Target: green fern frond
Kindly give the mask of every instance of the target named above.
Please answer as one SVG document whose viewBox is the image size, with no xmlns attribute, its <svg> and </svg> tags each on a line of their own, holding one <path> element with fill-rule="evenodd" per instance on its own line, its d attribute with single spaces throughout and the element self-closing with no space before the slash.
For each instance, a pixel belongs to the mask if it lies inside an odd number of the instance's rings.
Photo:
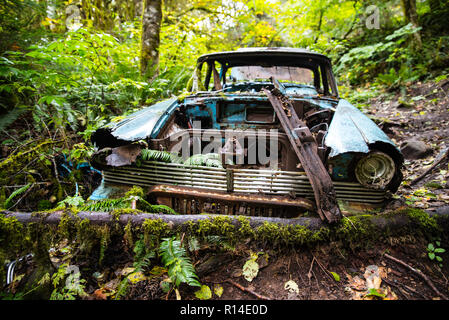
<svg viewBox="0 0 449 320">
<path fill-rule="evenodd" d="M 137 203 L 137 208 L 144 211 L 148 213 L 153 213 L 172 214 L 174 215 L 179 214 L 171 208 L 165 205 L 153 205 L 149 203 L 144 199 L 140 197 L 139 196 Z"/>
<path fill-rule="evenodd" d="M 112 211 L 118 209 L 130 208 L 130 200 L 126 198 L 119 198 L 117 199 L 107 199 L 96 201 L 88 202 L 88 203 L 84 205 L 79 207 L 80 210 L 85 211 Z"/>
<path fill-rule="evenodd" d="M 161 259 L 163 264 L 168 268 L 168 274 L 173 283 L 178 286 L 182 283 L 186 283 L 191 286 L 202 286 L 199 282 L 193 265 L 185 249 L 181 244 L 180 240 L 176 240 L 172 237 L 173 238 L 164 238 L 160 246 L 159 251 L 161 255 Z"/>
<path fill-rule="evenodd" d="M 197 154 L 193 155 L 187 159 L 184 163 L 186 165 L 198 166 L 202 166 L 215 167 L 222 168 L 222 165 L 220 155 L 215 153 L 209 153 L 207 154 Z"/>
<path fill-rule="evenodd" d="M 11 195 L 5 200 L 4 207 L 8 209 L 9 208 L 10 208 L 13 198 L 25 192 L 31 187 L 32 183 L 28 183 L 27 185 L 23 186 L 20 188 L 11 193 Z"/>
<path fill-rule="evenodd" d="M 5 114 L 1 114 L 0 117 L 0 130 L 1 130 L 5 129 L 22 115 L 28 109 L 25 107 L 16 107 Z"/>
<path fill-rule="evenodd" d="M 167 151 L 163 151 L 148 149 L 142 149 L 141 152 L 141 159 L 147 161 L 158 161 L 170 163 L 179 163 L 180 161 L 180 157 L 172 153 Z"/>
</svg>

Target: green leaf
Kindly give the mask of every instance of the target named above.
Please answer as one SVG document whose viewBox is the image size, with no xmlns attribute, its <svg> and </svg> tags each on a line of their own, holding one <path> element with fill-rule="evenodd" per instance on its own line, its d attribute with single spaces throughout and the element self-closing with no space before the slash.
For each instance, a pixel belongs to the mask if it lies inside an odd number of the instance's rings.
<svg viewBox="0 0 449 320">
<path fill-rule="evenodd" d="M 383 298 L 385 298 L 385 295 L 381 293 L 380 293 L 376 290 L 378 289 L 372 288 L 368 290 L 370 291 L 365 295 L 368 296 L 373 296 Z"/>
<path fill-rule="evenodd" d="M 334 278 L 336 282 L 340 281 L 340 277 L 339 274 L 338 274 L 334 272 L 330 272 Z"/>
<path fill-rule="evenodd" d="M 162 263 L 168 268 L 168 274 L 170 278 L 175 284 L 175 286 L 179 286 L 180 283 L 186 283 L 191 286 L 196 286 L 200 287 L 201 285 L 198 280 L 195 270 L 189 258 L 185 249 L 181 245 L 180 240 L 174 240 L 174 238 L 165 238 L 162 242 L 159 249 L 161 256 Z"/>
<path fill-rule="evenodd" d="M 444 261 L 443 260 L 443 258 L 439 256 L 435 256 L 436 260 L 440 262 Z"/>
<path fill-rule="evenodd" d="M 433 251 L 436 253 L 444 253 L 445 251 L 445 249 L 441 248 L 437 248 Z"/>
<path fill-rule="evenodd" d="M 429 252 L 428 255 L 431 260 L 434 260 L 435 256 L 436 255 L 432 252 Z"/>
<path fill-rule="evenodd" d="M 9 209 L 12 204 L 12 202 L 13 198 L 25 192 L 26 191 L 31 187 L 32 183 L 28 183 L 28 184 L 18 189 L 11 193 L 11 194 L 6 200 L 4 203 L 4 207 L 7 209 Z"/>
<path fill-rule="evenodd" d="M 222 286 L 218 284 L 217 284 L 215 285 L 214 286 L 214 293 L 219 297 L 221 297 L 223 293 L 224 290 Z"/>
<path fill-rule="evenodd" d="M 244 264 L 243 268 L 242 273 L 245 279 L 250 282 L 257 276 L 259 270 L 259 266 L 257 262 L 255 260 L 251 259 Z"/>
<path fill-rule="evenodd" d="M 210 287 L 206 285 L 202 285 L 199 290 L 196 291 L 195 294 L 196 297 L 201 300 L 208 300 L 212 297 L 212 293 Z"/>
<path fill-rule="evenodd" d="M 434 251 L 434 249 L 435 249 L 433 244 L 431 243 L 429 243 L 427 249 L 430 251 Z"/>
</svg>

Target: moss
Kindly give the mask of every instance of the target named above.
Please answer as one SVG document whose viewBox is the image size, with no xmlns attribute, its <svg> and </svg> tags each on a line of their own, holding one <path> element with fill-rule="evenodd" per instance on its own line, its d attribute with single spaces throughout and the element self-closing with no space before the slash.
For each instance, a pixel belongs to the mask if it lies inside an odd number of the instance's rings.
<svg viewBox="0 0 449 320">
<path fill-rule="evenodd" d="M 6 200 L 7 199 L 5 189 L 6 188 L 2 187 L 0 189 L 0 208 L 2 208 L 3 207 Z"/>
<path fill-rule="evenodd" d="M 133 186 L 130 190 L 125 193 L 125 198 L 128 198 L 132 196 L 136 196 L 140 198 L 143 198 L 144 196 L 144 191 L 142 187 L 138 186 Z"/>
<path fill-rule="evenodd" d="M 423 210 L 412 208 L 403 208 L 389 213 L 375 216 L 371 215 L 361 215 L 345 217 L 337 224 L 323 227 L 318 230 L 311 230 L 307 226 L 295 225 L 284 225 L 265 222 L 256 229 L 252 228 L 248 217 L 242 216 L 235 217 L 211 216 L 207 219 L 186 223 L 175 230 L 170 223 L 165 222 L 161 219 L 146 219 L 141 226 L 134 229 L 132 223 L 128 222 L 125 227 L 116 222 L 122 214 L 136 214 L 142 211 L 131 209 L 119 209 L 111 212 L 114 222 L 105 226 L 94 225 L 87 219 L 82 220 L 77 216 L 76 211 L 66 209 L 62 212 L 59 224 L 54 226 L 43 223 L 45 217 L 56 209 L 33 213 L 33 217 L 39 217 L 38 222 L 24 225 L 15 218 L 0 215 L 0 259 L 2 263 L 7 259 L 14 259 L 31 251 L 35 253 L 38 264 L 42 266 L 48 266 L 48 249 L 63 239 L 67 239 L 77 253 L 75 259 L 79 261 L 94 260 L 101 266 L 105 262 L 108 249 L 114 241 L 124 240 L 130 248 L 134 246 L 134 232 L 142 232 L 145 245 L 150 249 L 157 248 L 162 238 L 184 231 L 187 236 L 195 236 L 206 237 L 212 235 L 217 235 L 226 238 L 227 243 L 237 243 L 247 240 L 280 248 L 288 247 L 311 246 L 322 243 L 334 243 L 354 249 L 370 245 L 376 241 L 392 241 L 392 237 L 396 237 L 402 241 L 412 241 L 410 236 L 425 234 L 430 237 L 441 233 L 441 229 L 436 218 L 431 217 Z M 386 230 L 379 232 L 378 224 L 373 223 L 378 216 L 383 221 L 406 215 L 412 221 L 412 225 L 402 229 Z M 5 270 L 0 268 L 0 277 L 4 280 Z M 233 219 L 238 220 L 237 225 Z"/>
<path fill-rule="evenodd" d="M 47 210 L 52 208 L 53 205 L 52 204 L 49 200 L 43 199 L 45 200 L 40 200 L 37 207 L 39 211 Z"/>
<path fill-rule="evenodd" d="M 105 225 L 98 228 L 99 229 L 100 239 L 100 249 L 98 262 L 100 266 L 102 265 L 105 253 L 111 238 L 111 232 L 109 226 Z"/>
<path fill-rule="evenodd" d="M 406 209 L 397 211 L 396 214 L 405 213 L 423 233 L 428 233 L 432 235 L 439 233 L 442 231 L 436 219 L 428 215 L 424 210 L 415 208 L 408 208 Z"/>
<path fill-rule="evenodd" d="M 124 239 L 129 247 L 134 247 L 134 242 L 133 227 L 131 221 L 128 221 L 128 222 L 124 229 Z"/>
<path fill-rule="evenodd" d="M 250 223 L 248 218 L 243 216 L 240 216 L 236 219 L 240 222 L 240 226 L 238 230 L 238 233 L 241 237 L 246 238 L 250 238 L 254 237 L 255 233 L 255 231 L 251 228 Z"/>
<path fill-rule="evenodd" d="M 121 215 L 127 214 L 129 215 L 133 215 L 138 214 L 143 212 L 137 209 L 125 208 L 121 208 L 123 209 L 116 209 L 114 210 L 110 213 L 115 221 L 118 221 Z"/>
<path fill-rule="evenodd" d="M 168 236 L 173 231 L 170 225 L 161 219 L 146 219 L 142 225 L 142 229 L 144 234 L 144 242 L 147 247 L 151 248 L 155 248 L 159 246 L 159 242 L 161 238 Z"/>
<path fill-rule="evenodd" d="M 232 239 L 235 233 L 236 229 L 232 222 L 230 217 L 226 217 L 216 216 L 217 217 L 210 216 L 210 218 L 197 221 L 196 223 L 189 223 L 188 227 L 191 232 L 197 235 L 204 237 L 211 234 L 216 235 L 224 236 Z"/>
</svg>

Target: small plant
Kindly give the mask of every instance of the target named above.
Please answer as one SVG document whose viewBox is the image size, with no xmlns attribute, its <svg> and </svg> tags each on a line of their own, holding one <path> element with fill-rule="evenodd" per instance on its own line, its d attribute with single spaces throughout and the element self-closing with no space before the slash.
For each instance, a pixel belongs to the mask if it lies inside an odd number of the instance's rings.
<svg viewBox="0 0 449 320">
<path fill-rule="evenodd" d="M 76 266 L 70 266 L 67 264 L 62 264 L 58 269 L 56 273 L 52 277 L 52 281 L 54 289 L 51 295 L 50 300 L 74 300 L 78 297 L 86 297 L 87 295 L 85 291 L 84 292 L 86 280 L 80 278 L 80 272 Z M 64 286 L 60 285 L 64 280 Z"/>
<path fill-rule="evenodd" d="M 181 283 L 185 283 L 191 286 L 202 287 L 198 280 L 195 270 L 187 253 L 185 249 L 181 244 L 181 240 L 176 240 L 172 237 L 163 239 L 159 249 L 161 256 L 162 262 L 164 266 L 168 268 L 168 274 L 170 278 L 177 288 Z"/>
<path fill-rule="evenodd" d="M 435 246 L 433 243 L 429 243 L 427 247 L 427 254 L 430 260 L 435 260 L 439 262 L 439 266 L 442 267 L 442 264 L 443 258 L 439 255 L 438 254 L 446 252 L 444 248 L 440 248 L 440 243 L 439 241 L 435 241 Z"/>
</svg>

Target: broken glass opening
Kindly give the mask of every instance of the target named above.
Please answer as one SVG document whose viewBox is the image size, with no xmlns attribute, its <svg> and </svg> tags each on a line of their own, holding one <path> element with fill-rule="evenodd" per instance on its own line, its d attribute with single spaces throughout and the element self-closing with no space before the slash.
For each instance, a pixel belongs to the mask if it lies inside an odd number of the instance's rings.
<svg viewBox="0 0 449 320">
<path fill-rule="evenodd" d="M 282 82 L 284 81 L 298 84 L 302 84 L 310 86 L 314 86 L 314 78 L 312 70 L 306 68 L 283 66 L 273 66 L 269 67 L 261 66 L 237 66 L 232 68 L 231 67 L 230 79 L 232 82 L 239 81 L 247 81 L 264 80 L 268 80 L 272 77 L 277 80 Z"/>
</svg>

